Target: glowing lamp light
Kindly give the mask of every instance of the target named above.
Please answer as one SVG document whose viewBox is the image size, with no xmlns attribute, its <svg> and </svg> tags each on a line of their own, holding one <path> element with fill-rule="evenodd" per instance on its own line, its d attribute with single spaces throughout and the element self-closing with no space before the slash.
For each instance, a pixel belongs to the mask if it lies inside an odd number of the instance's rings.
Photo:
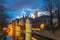
<svg viewBox="0 0 60 40">
<path fill-rule="evenodd" d="M 9 28 L 4 28 L 2 29 L 8 33 L 10 30 Z"/>
<path fill-rule="evenodd" d="M 32 37 L 32 40 L 38 40 L 36 38 Z"/>
<path fill-rule="evenodd" d="M 43 29 L 45 25 L 43 23 L 42 25 L 41 23 L 40 28 Z"/>
<path fill-rule="evenodd" d="M 58 27 L 58 24 L 53 24 L 54 27 Z"/>
</svg>

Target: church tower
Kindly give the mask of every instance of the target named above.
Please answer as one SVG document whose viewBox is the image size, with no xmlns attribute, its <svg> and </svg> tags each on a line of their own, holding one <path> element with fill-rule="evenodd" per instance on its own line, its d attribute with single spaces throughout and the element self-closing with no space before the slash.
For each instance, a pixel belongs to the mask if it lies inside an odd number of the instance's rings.
<svg viewBox="0 0 60 40">
<path fill-rule="evenodd" d="M 35 11 L 35 18 L 39 17 L 38 16 L 38 11 Z"/>
</svg>

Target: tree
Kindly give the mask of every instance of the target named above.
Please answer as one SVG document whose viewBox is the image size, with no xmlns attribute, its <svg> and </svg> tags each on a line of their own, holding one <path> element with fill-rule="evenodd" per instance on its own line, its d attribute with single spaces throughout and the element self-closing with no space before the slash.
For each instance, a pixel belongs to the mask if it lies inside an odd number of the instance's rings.
<svg viewBox="0 0 60 40">
<path fill-rule="evenodd" d="M 10 19 L 10 18 L 6 13 L 7 10 L 4 6 L 4 4 L 5 0 L 0 0 L 0 40 L 6 40 L 6 32 L 2 30 L 4 26 L 5 27 L 8 23 L 8 19 Z"/>
<path fill-rule="evenodd" d="M 7 25 L 8 21 L 9 17 L 10 18 L 7 14 L 6 12 L 7 10 L 8 9 L 4 7 L 4 4 L 8 2 L 5 0 L 0 0 L 0 28 L 2 28 Z"/>
<path fill-rule="evenodd" d="M 60 0 L 55 0 L 54 4 L 55 2 L 56 11 L 55 11 L 58 16 L 58 27 L 60 30 Z"/>
<path fill-rule="evenodd" d="M 48 11 L 50 14 L 50 27 L 49 25 L 47 29 L 50 30 L 52 30 L 53 34 L 55 32 L 55 28 L 53 26 L 53 19 L 52 21 L 53 17 L 53 13 L 52 12 L 54 8 L 54 3 L 53 5 L 54 1 L 55 0 L 44 0 L 44 5 L 42 9 L 45 11 Z"/>
<path fill-rule="evenodd" d="M 5 11 L 6 11 L 6 9 L 3 4 L 3 0 L 0 0 L 0 40 L 6 40 L 6 32 L 2 30 L 4 26 L 5 27 L 8 23 L 9 16 L 7 15 Z"/>
<path fill-rule="evenodd" d="M 0 6 L 0 27 L 2 28 L 7 25 L 9 17 L 5 12 L 6 11 L 4 7 L 1 5 Z"/>
</svg>

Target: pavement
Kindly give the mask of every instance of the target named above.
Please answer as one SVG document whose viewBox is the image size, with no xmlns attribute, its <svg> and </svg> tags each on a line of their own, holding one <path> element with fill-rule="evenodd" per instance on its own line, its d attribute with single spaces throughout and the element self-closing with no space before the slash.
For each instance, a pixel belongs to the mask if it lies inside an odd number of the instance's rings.
<svg viewBox="0 0 60 40">
<path fill-rule="evenodd" d="M 43 36 L 56 40 L 60 40 L 60 30 L 57 30 L 53 35 L 52 31 L 50 32 L 46 30 L 43 30 L 39 32 L 36 32 Z"/>
</svg>

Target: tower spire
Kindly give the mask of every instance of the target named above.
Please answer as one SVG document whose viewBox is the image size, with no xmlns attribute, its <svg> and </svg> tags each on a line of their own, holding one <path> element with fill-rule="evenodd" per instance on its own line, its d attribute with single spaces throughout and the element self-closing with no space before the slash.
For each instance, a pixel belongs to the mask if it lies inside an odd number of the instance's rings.
<svg viewBox="0 0 60 40">
<path fill-rule="evenodd" d="M 35 11 L 35 18 L 39 17 L 38 16 L 38 11 Z"/>
</svg>

